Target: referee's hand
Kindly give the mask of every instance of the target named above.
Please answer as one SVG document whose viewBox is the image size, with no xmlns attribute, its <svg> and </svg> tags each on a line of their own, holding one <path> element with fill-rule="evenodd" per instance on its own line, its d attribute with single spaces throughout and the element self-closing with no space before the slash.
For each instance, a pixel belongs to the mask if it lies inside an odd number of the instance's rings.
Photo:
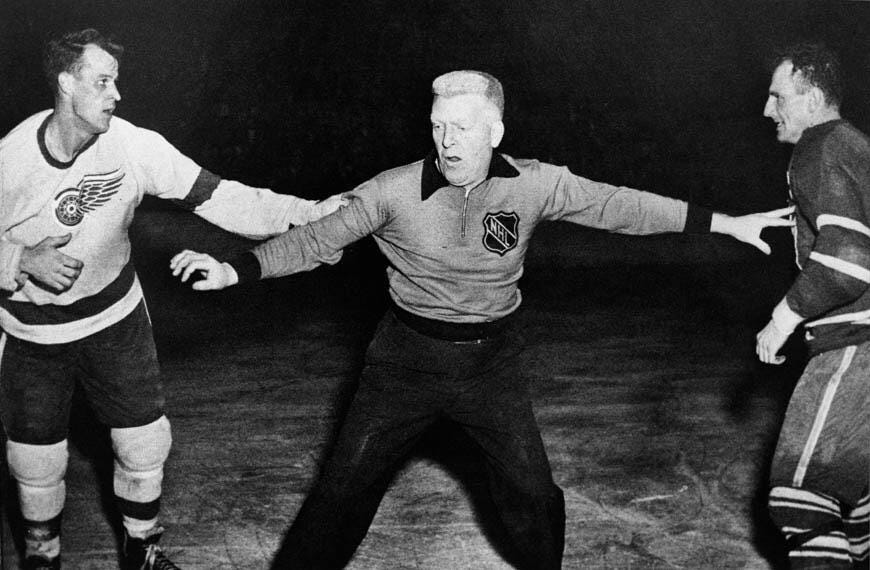
<svg viewBox="0 0 870 570">
<path fill-rule="evenodd" d="M 212 290 L 220 290 L 238 283 L 238 275 L 231 265 L 227 263 L 221 263 L 209 255 L 189 250 L 185 250 L 171 258 L 170 265 L 173 276 L 179 276 L 182 283 L 192 280 L 192 289 L 201 291 Z"/>
<path fill-rule="evenodd" d="M 765 212 L 733 217 L 714 212 L 711 223 L 711 232 L 730 235 L 736 239 L 755 247 L 763 253 L 768 255 L 772 252 L 770 246 L 760 238 L 762 230 L 769 227 L 791 227 L 796 224 L 791 217 L 794 211 L 793 206 Z"/>
</svg>

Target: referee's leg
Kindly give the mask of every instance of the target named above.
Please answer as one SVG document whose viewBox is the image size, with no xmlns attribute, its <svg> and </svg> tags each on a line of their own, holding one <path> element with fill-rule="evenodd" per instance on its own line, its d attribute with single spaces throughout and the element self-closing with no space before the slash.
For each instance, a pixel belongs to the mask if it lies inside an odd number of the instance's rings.
<svg viewBox="0 0 870 570">
<path fill-rule="evenodd" d="M 397 348 L 396 343 L 403 342 L 404 331 L 391 321 L 381 326 L 367 353 L 367 361 L 354 398 L 339 431 L 338 437 L 317 481 L 300 509 L 272 563 L 272 568 L 278 570 L 310 570 L 343 568 L 350 559 L 367 532 L 397 465 L 435 419 L 435 409 L 439 403 L 436 395 L 425 389 L 431 378 L 421 379 L 404 362 L 415 362 L 416 347 Z"/>
<path fill-rule="evenodd" d="M 555 570 L 560 569 L 564 550 L 565 516 L 564 494 L 552 477 L 551 468 L 533 412 L 527 379 L 517 377 L 513 359 L 507 358 L 501 371 L 493 371 L 464 409 L 456 409 L 451 415 L 480 447 L 486 464 L 489 492 L 513 547 L 519 559 L 516 564 L 523 570 Z"/>
</svg>

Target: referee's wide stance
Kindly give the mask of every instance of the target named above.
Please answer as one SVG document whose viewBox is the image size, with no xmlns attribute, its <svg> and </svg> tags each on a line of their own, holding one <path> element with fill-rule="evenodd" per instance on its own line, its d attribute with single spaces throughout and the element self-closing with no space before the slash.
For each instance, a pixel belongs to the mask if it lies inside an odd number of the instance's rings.
<svg viewBox="0 0 870 570">
<path fill-rule="evenodd" d="M 387 270 L 392 307 L 383 318 L 367 351 L 359 386 L 329 458 L 274 560 L 274 569 L 343 568 L 364 537 L 391 478 L 408 451 L 437 420 L 450 420 L 473 439 L 485 462 L 488 490 L 515 552 L 512 561 L 519 569 L 560 569 L 564 545 L 565 513 L 563 493 L 554 481 L 533 411 L 527 377 L 521 373 L 518 358 L 523 342 L 515 323 L 521 297 L 518 286 L 529 241 L 539 222 L 561 220 L 622 233 L 725 232 L 769 252 L 759 237 L 762 227 L 790 225 L 778 212 L 731 218 L 651 193 L 599 183 L 572 174 L 567 168 L 493 152 L 502 140 L 504 97 L 501 84 L 490 74 L 459 70 L 434 79 L 431 121 L 434 152 L 417 162 L 382 173 L 350 192 L 348 206 L 305 228 L 294 229 L 224 264 L 206 255 L 185 251 L 172 259 L 173 272 L 186 281 L 193 271 L 203 270 L 208 277 L 192 285 L 196 290 L 219 289 L 239 282 L 282 276 L 338 261 L 344 247 L 371 234 L 390 264 Z"/>
</svg>

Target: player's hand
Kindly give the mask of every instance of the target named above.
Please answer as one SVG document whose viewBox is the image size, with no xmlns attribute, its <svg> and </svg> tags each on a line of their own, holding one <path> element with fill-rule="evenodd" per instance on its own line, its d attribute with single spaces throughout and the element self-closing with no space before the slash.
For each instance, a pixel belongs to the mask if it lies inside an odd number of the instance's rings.
<svg viewBox="0 0 870 570">
<path fill-rule="evenodd" d="M 772 319 L 757 335 L 756 353 L 761 361 L 765 363 L 778 365 L 784 363 L 786 359 L 785 356 L 777 354 L 783 346 L 790 335 L 777 328 Z"/>
<path fill-rule="evenodd" d="M 56 291 L 61 292 L 69 290 L 78 278 L 83 267 L 83 262 L 57 250 L 65 245 L 71 240 L 71 233 L 61 236 L 51 236 L 44 239 L 34 246 L 24 248 L 19 264 L 19 270 L 25 274 Z M 22 283 L 21 279 L 16 279 L 17 282 Z"/>
<path fill-rule="evenodd" d="M 333 212 L 348 203 L 348 201 L 343 194 L 336 194 L 314 204 L 311 215 L 311 221 L 315 221 Z"/>
<path fill-rule="evenodd" d="M 761 239 L 761 231 L 768 227 L 789 227 L 794 226 L 794 220 L 789 218 L 794 211 L 794 206 L 788 207 L 766 212 L 750 214 L 737 217 L 733 217 L 718 213 L 714 213 L 711 225 L 711 231 L 730 235 L 738 240 L 751 245 L 768 255 L 772 252 L 769 245 Z"/>
<path fill-rule="evenodd" d="M 189 250 L 185 250 L 171 258 L 170 265 L 173 276 L 180 276 L 180 280 L 184 283 L 193 278 L 192 288 L 199 291 L 212 290 L 220 290 L 238 283 L 238 275 L 229 263 L 221 263 L 209 255 Z"/>
</svg>

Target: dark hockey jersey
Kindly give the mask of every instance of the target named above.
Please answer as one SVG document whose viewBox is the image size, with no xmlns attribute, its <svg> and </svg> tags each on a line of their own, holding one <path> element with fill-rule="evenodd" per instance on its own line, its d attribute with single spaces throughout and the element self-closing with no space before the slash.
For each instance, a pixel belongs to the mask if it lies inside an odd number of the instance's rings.
<svg viewBox="0 0 870 570">
<path fill-rule="evenodd" d="M 805 319 L 808 345 L 812 354 L 870 340 L 870 184 L 870 139 L 845 120 L 839 119 L 807 129 L 795 146 L 788 172 L 790 191 L 796 206 L 795 246 L 797 263 L 801 271 L 786 296 L 788 307 Z"/>
</svg>

